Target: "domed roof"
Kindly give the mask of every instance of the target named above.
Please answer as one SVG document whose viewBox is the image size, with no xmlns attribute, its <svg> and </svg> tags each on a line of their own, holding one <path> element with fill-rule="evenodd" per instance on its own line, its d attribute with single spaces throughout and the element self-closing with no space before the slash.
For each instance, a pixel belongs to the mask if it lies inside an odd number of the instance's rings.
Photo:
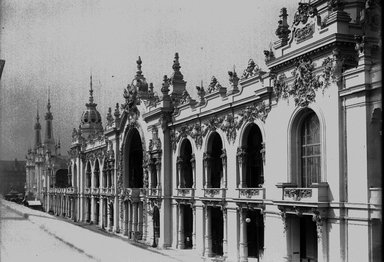
<svg viewBox="0 0 384 262">
<path fill-rule="evenodd" d="M 96 108 L 97 104 L 93 102 L 93 96 L 92 81 L 92 77 L 91 75 L 90 92 L 89 103 L 86 103 L 86 109 L 83 113 L 81 117 L 80 130 L 81 128 L 82 133 L 87 133 L 87 131 L 101 131 L 103 130 L 102 123 L 102 119 L 100 114 Z"/>
</svg>

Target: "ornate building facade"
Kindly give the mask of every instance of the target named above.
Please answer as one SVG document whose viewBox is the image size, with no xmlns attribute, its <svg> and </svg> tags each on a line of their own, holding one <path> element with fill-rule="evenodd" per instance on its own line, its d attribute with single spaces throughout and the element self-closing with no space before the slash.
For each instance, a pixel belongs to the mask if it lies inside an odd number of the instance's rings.
<svg viewBox="0 0 384 262">
<path fill-rule="evenodd" d="M 220 258 L 233 261 L 381 261 L 381 109 L 381 50 L 379 16 L 380 9 L 377 1 L 331 1 L 317 0 L 310 3 L 300 3 L 291 26 L 287 22 L 287 10 L 281 9 L 276 34 L 278 38 L 270 49 L 264 51 L 267 68 L 263 70 L 251 58 L 241 76 L 234 70 L 228 72 L 228 84 L 222 85 L 214 75 L 208 86 L 196 86 L 197 98 L 193 99 L 189 93 L 181 70 L 179 54 L 175 54 L 171 76 L 164 76 L 160 94 L 156 94 L 144 76 L 140 56 L 137 62 L 137 73 L 123 92 L 124 102 L 113 110 L 109 108 L 104 124 L 95 104 L 91 85 L 89 102 L 81 118 L 79 129 L 73 129 L 68 170 L 69 187 L 55 187 L 53 183 L 41 194 L 46 210 L 86 223 L 92 223 L 133 240 L 162 248 L 190 249 L 206 258 Z"/>
</svg>

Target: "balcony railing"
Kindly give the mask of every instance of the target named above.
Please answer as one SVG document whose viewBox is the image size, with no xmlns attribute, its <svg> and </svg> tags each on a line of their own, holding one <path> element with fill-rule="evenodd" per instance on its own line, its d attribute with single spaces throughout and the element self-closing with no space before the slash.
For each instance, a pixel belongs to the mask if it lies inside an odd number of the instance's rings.
<svg viewBox="0 0 384 262">
<path fill-rule="evenodd" d="M 73 187 L 70 187 L 66 188 L 66 193 L 69 194 L 75 194 L 76 193 L 76 189 Z"/>
<path fill-rule="evenodd" d="M 125 195 L 133 198 L 145 197 L 146 193 L 146 189 L 144 188 L 125 188 Z"/>
<path fill-rule="evenodd" d="M 92 194 L 94 195 L 98 195 L 100 193 L 100 189 L 98 188 L 92 188 Z"/>
<path fill-rule="evenodd" d="M 113 195 L 114 191 L 113 193 L 113 188 L 111 187 L 109 188 L 107 188 L 107 195 L 109 196 Z"/>
<path fill-rule="evenodd" d="M 211 198 L 225 198 L 226 196 L 226 188 L 204 188 L 204 197 Z"/>
<path fill-rule="evenodd" d="M 312 183 L 311 187 L 305 188 L 300 188 L 296 185 L 291 183 L 286 183 L 278 184 L 277 187 L 282 189 L 282 201 L 299 202 L 305 202 L 312 203 L 327 202 L 329 201 L 328 194 L 328 189 L 329 187 L 327 182 L 323 182 L 321 183 Z"/>
<path fill-rule="evenodd" d="M 91 188 L 85 188 L 84 191 L 85 194 L 91 194 Z"/>
<path fill-rule="evenodd" d="M 162 192 L 160 188 L 149 188 L 148 191 L 148 195 L 151 197 L 160 197 Z"/>
<path fill-rule="evenodd" d="M 195 194 L 195 189 L 193 188 L 177 188 L 176 191 L 177 191 L 177 195 L 178 197 L 182 197 L 193 198 Z"/>
<path fill-rule="evenodd" d="M 265 188 L 237 188 L 239 194 L 238 195 L 240 199 L 248 199 L 261 200 L 265 199 Z"/>
</svg>

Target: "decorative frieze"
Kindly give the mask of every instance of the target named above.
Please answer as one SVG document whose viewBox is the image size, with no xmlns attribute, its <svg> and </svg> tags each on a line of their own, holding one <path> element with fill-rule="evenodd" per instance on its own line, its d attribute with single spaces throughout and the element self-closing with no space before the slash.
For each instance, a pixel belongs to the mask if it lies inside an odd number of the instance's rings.
<svg viewBox="0 0 384 262">
<path fill-rule="evenodd" d="M 299 201 L 303 198 L 311 198 L 312 196 L 312 189 L 307 189 L 309 188 L 303 189 L 289 188 L 285 188 L 284 191 L 284 197 L 287 197 L 292 199 L 295 201 Z"/>
<path fill-rule="evenodd" d="M 260 119 L 264 123 L 271 109 L 270 106 L 269 106 L 264 103 L 256 103 L 251 105 L 244 108 L 239 114 L 239 119 L 237 125 L 237 130 L 241 127 L 244 122 L 253 122 L 257 119 Z"/>
</svg>

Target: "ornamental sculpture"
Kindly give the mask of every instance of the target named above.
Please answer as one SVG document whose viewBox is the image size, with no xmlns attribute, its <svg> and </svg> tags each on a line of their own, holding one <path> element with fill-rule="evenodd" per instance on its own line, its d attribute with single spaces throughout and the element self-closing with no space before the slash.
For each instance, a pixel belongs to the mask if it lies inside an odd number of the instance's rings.
<svg viewBox="0 0 384 262">
<path fill-rule="evenodd" d="M 263 72 L 260 68 L 254 61 L 255 60 L 251 59 L 248 61 L 248 65 L 246 69 L 245 69 L 241 78 L 244 79 L 248 78 L 252 76 L 259 75 Z"/>
<path fill-rule="evenodd" d="M 209 94 L 220 90 L 222 87 L 218 81 L 215 76 L 212 76 L 211 81 L 208 87 L 207 92 Z"/>
<path fill-rule="evenodd" d="M 257 119 L 259 119 L 264 122 L 265 122 L 266 119 L 271 109 L 269 105 L 268 107 L 265 103 L 256 104 L 255 102 L 255 104 L 245 107 L 239 114 L 239 120 L 237 126 L 237 130 L 241 127 L 244 122 L 253 122 Z"/>
</svg>

